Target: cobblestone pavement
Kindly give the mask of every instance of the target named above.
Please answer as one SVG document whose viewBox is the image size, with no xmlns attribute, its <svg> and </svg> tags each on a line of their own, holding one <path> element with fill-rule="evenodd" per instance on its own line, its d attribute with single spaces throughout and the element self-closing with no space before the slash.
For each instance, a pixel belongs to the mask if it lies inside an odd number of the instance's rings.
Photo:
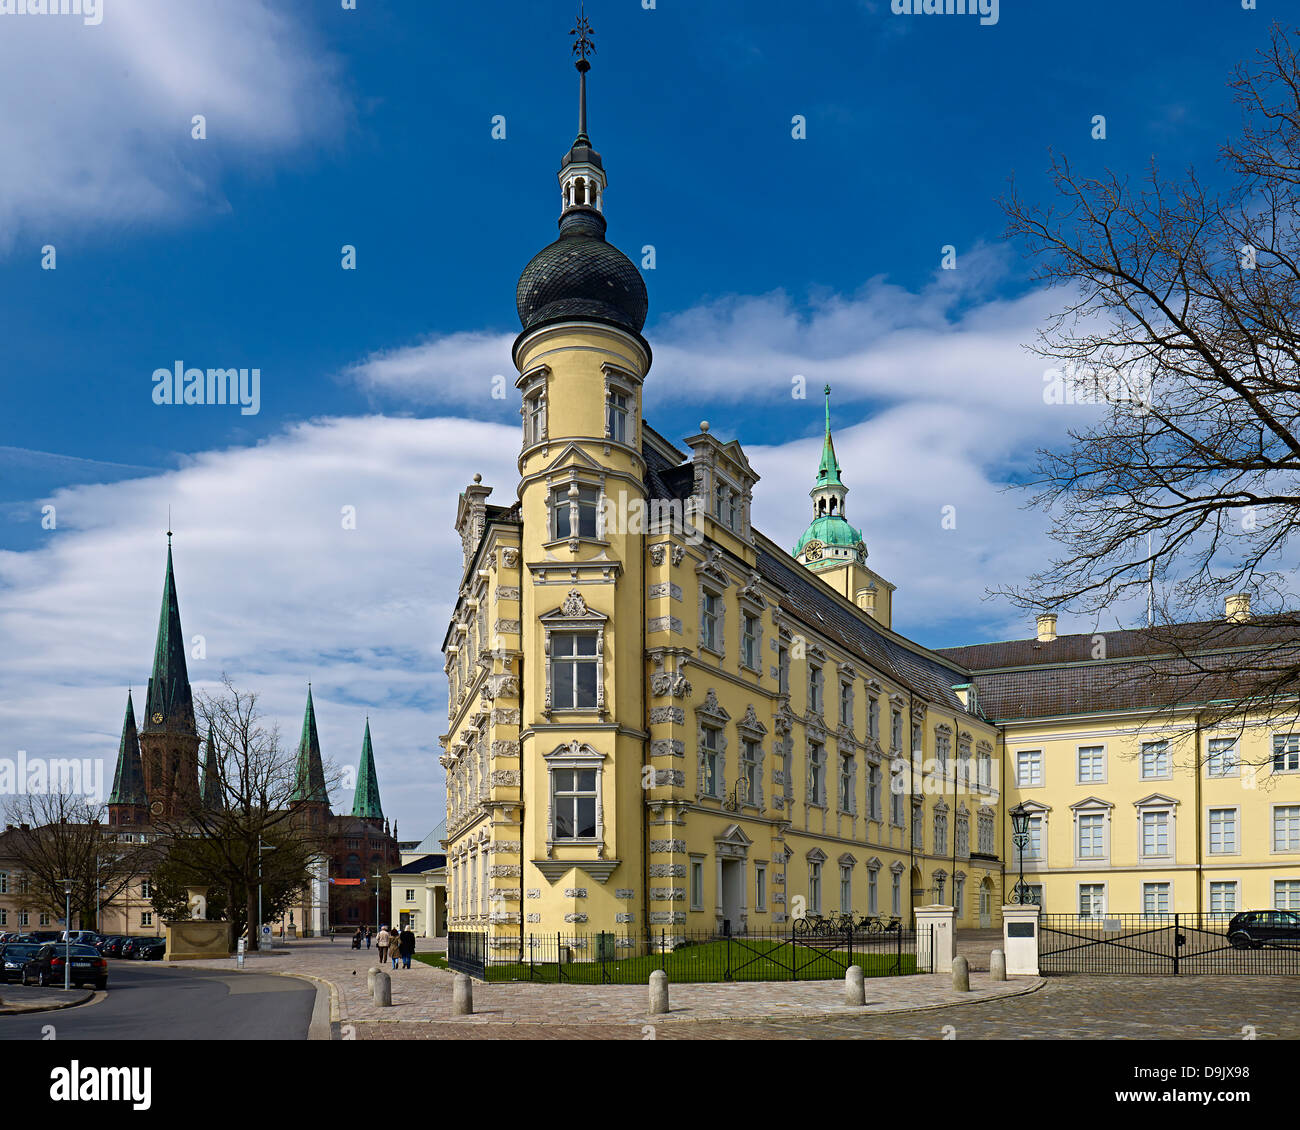
<svg viewBox="0 0 1300 1130">
<path fill-rule="evenodd" d="M 856 1015 L 763 1020 L 570 1024 L 439 1023 L 425 1024 L 356 1023 L 353 1039 L 436 1039 L 459 1040 L 510 1039 L 580 1040 L 703 1039 L 858 1039 L 1181 1040 L 1300 1039 L 1300 977 L 1162 977 L 1078 976 L 1048 978 L 1041 989 L 1027 995 L 924 1012 L 882 1014 L 856 1010 Z"/>
</svg>

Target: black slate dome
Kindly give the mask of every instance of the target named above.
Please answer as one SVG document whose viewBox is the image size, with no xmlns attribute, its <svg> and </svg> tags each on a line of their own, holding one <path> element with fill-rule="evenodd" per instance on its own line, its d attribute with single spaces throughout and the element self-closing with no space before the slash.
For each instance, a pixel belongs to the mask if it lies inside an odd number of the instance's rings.
<svg viewBox="0 0 1300 1130">
<path fill-rule="evenodd" d="M 605 322 L 639 335 L 648 314 L 648 298 L 644 281 L 638 269 L 622 252 L 605 240 L 606 222 L 600 213 L 587 207 L 569 210 L 560 218 L 560 238 L 537 253 L 522 271 L 516 290 L 517 311 L 524 330 L 567 319 L 587 319 Z"/>
</svg>

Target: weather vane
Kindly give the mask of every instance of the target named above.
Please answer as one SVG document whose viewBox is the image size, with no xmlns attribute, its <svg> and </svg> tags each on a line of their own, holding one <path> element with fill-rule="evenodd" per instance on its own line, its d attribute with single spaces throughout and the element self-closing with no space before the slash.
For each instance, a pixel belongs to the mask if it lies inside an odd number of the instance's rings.
<svg viewBox="0 0 1300 1130">
<path fill-rule="evenodd" d="M 592 38 L 593 30 L 585 15 L 585 5 L 581 5 L 576 27 L 571 30 L 570 34 L 577 37 L 573 44 L 573 53 L 579 55 L 581 59 L 575 64 L 581 72 L 590 68 L 590 64 L 587 60 L 588 54 L 595 54 L 594 42 Z"/>
</svg>

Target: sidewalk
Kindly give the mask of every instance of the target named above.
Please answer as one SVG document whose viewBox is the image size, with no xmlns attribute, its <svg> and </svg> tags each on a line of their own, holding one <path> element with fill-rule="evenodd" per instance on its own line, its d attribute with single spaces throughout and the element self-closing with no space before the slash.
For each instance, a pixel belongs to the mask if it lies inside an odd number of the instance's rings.
<svg viewBox="0 0 1300 1130">
<path fill-rule="evenodd" d="M 8 1015 L 57 1010 L 82 1004 L 94 997 L 94 990 L 87 988 L 65 990 L 60 987 L 23 986 L 15 984 L 5 984 L 0 990 L 0 1015 Z"/>
<path fill-rule="evenodd" d="M 392 980 L 392 1007 L 378 1008 L 367 991 L 366 973 L 378 963 L 376 951 L 354 951 L 346 943 L 312 939 L 292 943 L 290 952 L 246 959 L 245 970 L 303 975 L 330 986 L 332 1020 L 344 1026 L 379 1024 L 509 1026 L 579 1025 L 590 1024 L 636 1024 L 652 1019 L 657 1024 L 705 1020 L 845 1016 L 937 1008 L 1022 994 L 1040 988 L 1042 979 L 1022 977 L 993 983 L 986 973 L 972 973 L 970 993 L 955 993 L 948 974 L 871 978 L 866 981 L 867 1007 L 844 1006 L 842 981 L 740 983 L 671 985 L 671 1013 L 651 1018 L 647 1015 L 648 987 L 639 985 L 627 986 L 474 983 L 475 1016 L 451 1018 L 452 974 L 415 961 L 410 970 L 385 968 Z M 217 961 L 174 963 L 208 969 L 236 967 L 234 958 Z M 420 939 L 420 953 L 434 950 L 435 939 Z"/>
</svg>

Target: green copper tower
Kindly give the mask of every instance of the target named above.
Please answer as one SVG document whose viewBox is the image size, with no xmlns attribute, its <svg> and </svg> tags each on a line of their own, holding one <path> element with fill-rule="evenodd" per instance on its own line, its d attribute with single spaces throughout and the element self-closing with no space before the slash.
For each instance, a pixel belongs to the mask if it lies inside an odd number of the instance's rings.
<svg viewBox="0 0 1300 1130">
<path fill-rule="evenodd" d="M 290 802 L 328 805 L 329 801 L 315 716 L 311 688 L 309 683 L 303 723 L 297 758 L 295 785 Z"/>
<path fill-rule="evenodd" d="M 354 795 L 352 817 L 372 821 L 382 821 L 383 817 L 371 740 L 369 722 L 367 717 L 357 783 Z"/>
<path fill-rule="evenodd" d="M 841 480 L 841 468 L 835 453 L 830 424 L 829 399 L 831 390 L 828 384 L 825 388 L 825 428 L 823 448 L 814 486 L 809 492 L 813 502 L 813 519 L 794 548 L 793 555 L 802 563 L 814 570 L 831 565 L 840 565 L 847 561 L 865 562 L 867 554 L 861 531 L 850 525 L 845 517 L 845 507 L 848 490 Z"/>
<path fill-rule="evenodd" d="M 136 722 L 131 694 L 128 690 L 128 697 L 120 741 L 119 750 L 112 791 L 108 800 L 109 825 L 136 825 L 145 822 L 148 805 Z"/>
</svg>

